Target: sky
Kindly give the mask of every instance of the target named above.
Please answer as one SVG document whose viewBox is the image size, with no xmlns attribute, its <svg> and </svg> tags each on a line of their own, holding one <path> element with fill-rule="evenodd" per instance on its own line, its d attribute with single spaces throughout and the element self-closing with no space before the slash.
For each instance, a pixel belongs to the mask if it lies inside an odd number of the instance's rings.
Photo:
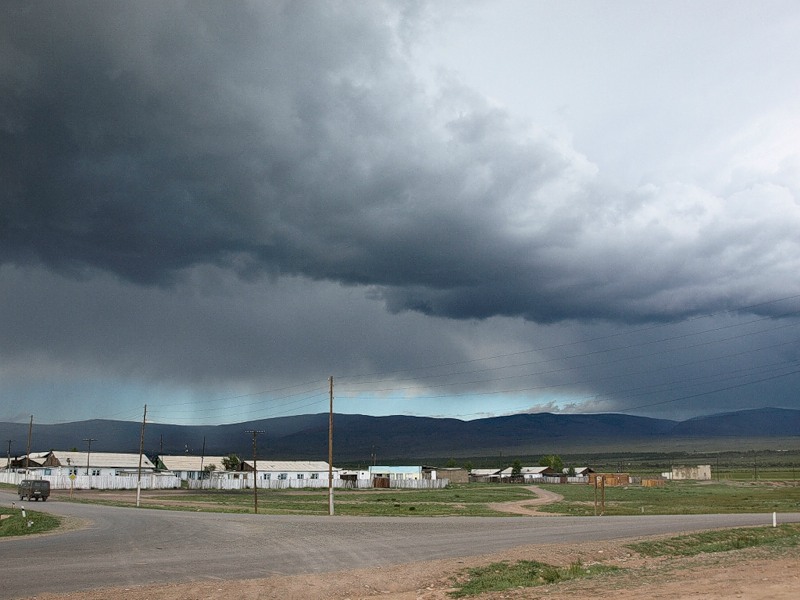
<svg viewBox="0 0 800 600">
<path fill-rule="evenodd" d="M 800 409 L 800 5 L 793 1 L 532 1 L 286 2 L 4 2 L 0 16 L 0 421 L 56 423 L 98 418 L 140 421 L 146 404 L 149 422 L 208 425 L 329 411 L 329 377 L 333 377 L 335 412 L 473 419 L 527 412 L 620 413 L 675 419 L 768 406 Z"/>
</svg>

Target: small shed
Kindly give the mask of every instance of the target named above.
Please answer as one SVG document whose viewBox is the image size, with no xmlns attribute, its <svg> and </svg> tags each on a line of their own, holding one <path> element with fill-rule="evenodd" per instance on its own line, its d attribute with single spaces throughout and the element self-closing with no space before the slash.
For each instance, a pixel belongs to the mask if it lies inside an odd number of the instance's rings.
<svg viewBox="0 0 800 600">
<path fill-rule="evenodd" d="M 695 480 L 706 481 L 712 479 L 711 470 L 711 465 L 698 465 L 696 466 L 673 466 L 670 472 L 662 474 L 663 477 L 673 480 Z"/>
<path fill-rule="evenodd" d="M 590 473 L 588 477 L 588 483 L 592 486 L 597 485 L 598 479 L 602 479 L 603 485 L 607 487 L 625 486 L 630 484 L 630 475 L 627 473 Z"/>
<path fill-rule="evenodd" d="M 436 468 L 432 476 L 433 479 L 447 479 L 451 483 L 468 483 L 470 480 L 470 474 L 466 469 L 457 467 L 445 467 L 443 468 Z"/>
</svg>

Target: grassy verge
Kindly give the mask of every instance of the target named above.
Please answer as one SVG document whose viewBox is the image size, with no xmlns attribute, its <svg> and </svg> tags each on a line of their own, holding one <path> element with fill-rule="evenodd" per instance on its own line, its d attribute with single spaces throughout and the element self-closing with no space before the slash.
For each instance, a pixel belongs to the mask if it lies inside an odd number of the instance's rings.
<svg viewBox="0 0 800 600">
<path fill-rule="evenodd" d="M 533 499 L 535 495 L 518 485 L 471 484 L 467 485 L 454 485 L 442 490 L 335 490 L 335 512 L 340 515 L 363 516 L 510 516 L 488 508 L 488 503 Z M 218 512 L 247 513 L 253 511 L 253 490 L 236 491 L 186 491 L 178 493 L 147 493 L 142 500 L 142 505 L 148 508 Z M 328 501 L 327 490 L 258 490 L 258 506 L 260 514 L 287 514 L 328 515 Z M 75 495 L 74 501 L 99 503 L 120 506 L 130 506 L 134 501 L 134 495 L 130 494 L 130 499 L 121 500 L 118 492 L 99 492 L 89 496 Z"/>
<path fill-rule="evenodd" d="M 8 537 L 41 533 L 55 529 L 60 526 L 61 522 L 60 518 L 56 516 L 35 511 L 26 510 L 26 516 L 23 517 L 21 509 L 12 509 L 0 508 L 0 516 L 8 515 L 0 520 L 0 537 Z"/>
<path fill-rule="evenodd" d="M 724 482 L 720 483 L 668 482 L 663 488 L 648 488 L 637 486 L 605 487 L 605 515 L 754 513 L 793 512 L 800 510 L 800 486 L 790 485 L 774 485 L 768 482 L 756 483 L 742 483 Z M 587 485 L 556 485 L 552 486 L 542 486 L 564 496 L 564 501 L 540 507 L 544 511 L 579 516 L 595 515 L 595 488 Z"/>
<path fill-rule="evenodd" d="M 652 557 L 661 556 L 694 556 L 702 553 L 721 552 L 759 546 L 779 546 L 784 547 L 800 545 L 800 524 L 785 524 L 775 528 L 771 527 L 741 528 L 712 531 L 679 536 L 661 540 L 639 542 L 625 546 L 643 555 Z"/>
<path fill-rule="evenodd" d="M 539 586 L 616 571 L 616 567 L 604 565 L 595 565 L 584 567 L 581 563 L 577 562 L 565 567 L 559 567 L 535 561 L 519 561 L 515 563 L 501 562 L 467 570 L 454 584 L 455 590 L 449 594 L 457 598 L 477 595 L 488 592 Z"/>
</svg>

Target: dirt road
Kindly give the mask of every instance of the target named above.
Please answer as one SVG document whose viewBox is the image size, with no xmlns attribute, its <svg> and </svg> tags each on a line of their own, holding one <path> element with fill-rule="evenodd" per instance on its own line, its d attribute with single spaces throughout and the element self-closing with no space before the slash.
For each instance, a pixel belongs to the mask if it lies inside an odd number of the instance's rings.
<svg viewBox="0 0 800 600">
<path fill-rule="evenodd" d="M 627 549 L 617 537 L 759 523 L 759 515 L 711 515 L 678 517 L 528 518 L 434 518 L 270 517 L 143 510 L 48 502 L 48 510 L 91 521 L 88 527 L 67 534 L 2 542 L 3 566 L 0 598 L 51 600 L 103 600 L 117 596 L 127 600 L 240 599 L 337 600 L 351 599 L 446 600 L 455 579 L 467 568 L 504 560 L 534 560 L 559 565 L 602 563 L 622 567 L 622 572 L 594 579 L 486 595 L 482 598 L 543 598 L 563 600 L 585 597 L 613 600 L 630 600 L 642 598 L 703 599 L 733 598 L 786 600 L 796 598 L 800 549 L 792 548 L 780 551 L 746 550 L 688 559 L 644 559 Z M 554 497 L 541 496 L 506 506 L 509 510 L 531 510 Z M 31 561 L 49 565 L 32 578 Z M 800 514 L 784 516 L 798 522 Z"/>
<path fill-rule="evenodd" d="M 538 508 L 544 505 L 562 500 L 563 496 L 551 491 L 540 488 L 536 486 L 528 486 L 525 488 L 533 493 L 538 497 L 524 500 L 488 504 L 488 508 L 501 512 L 532 516 L 558 516 L 557 513 L 548 513 L 539 511 Z"/>
<path fill-rule="evenodd" d="M 112 596 L 127 600 L 264 600 L 268 599 L 303 600 L 449 600 L 454 580 L 468 568 L 505 560 L 536 560 L 565 566 L 579 560 L 584 564 L 600 562 L 621 567 L 621 571 L 613 575 L 534 588 L 509 590 L 481 595 L 480 600 L 520 599 L 533 600 L 574 600 L 581 597 L 602 600 L 639 600 L 643 599 L 698 600 L 744 599 L 749 600 L 795 600 L 800 584 L 800 575 L 797 570 L 800 559 L 800 549 L 786 549 L 783 554 L 753 549 L 686 559 L 642 559 L 626 548 L 623 541 L 613 542 L 526 546 L 503 552 L 462 559 L 448 559 L 330 573 L 222 581 L 207 580 L 189 583 L 139 587 L 130 586 L 62 594 L 36 594 L 35 600 L 106 600 Z"/>
</svg>

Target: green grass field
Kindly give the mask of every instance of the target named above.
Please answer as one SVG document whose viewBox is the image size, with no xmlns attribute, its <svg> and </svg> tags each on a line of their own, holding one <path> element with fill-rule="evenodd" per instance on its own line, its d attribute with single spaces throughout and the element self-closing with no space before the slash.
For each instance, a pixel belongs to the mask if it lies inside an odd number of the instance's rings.
<svg viewBox="0 0 800 600">
<path fill-rule="evenodd" d="M 800 512 L 800 486 L 789 482 L 729 482 L 667 482 L 663 488 L 648 488 L 634 485 L 622 487 L 605 487 L 605 515 L 621 515 Z M 492 503 L 533 500 L 536 496 L 523 485 L 503 484 L 456 484 L 442 490 L 337 490 L 334 496 L 335 513 L 339 515 L 370 516 L 510 516 L 488 507 Z M 252 490 L 232 491 L 184 491 L 177 492 L 153 492 L 142 495 L 142 506 L 146 508 L 203 511 L 253 513 L 254 495 Z M 325 515 L 329 512 L 327 490 L 271 490 L 259 489 L 258 494 L 258 508 L 260 514 L 292 514 Z M 543 485 L 541 486 L 564 497 L 563 501 L 539 507 L 541 511 L 577 516 L 591 516 L 595 514 L 595 487 L 582 484 Z M 130 506 L 136 497 L 132 493 L 122 500 L 118 492 L 96 492 L 89 496 L 76 494 L 75 500 Z M 601 498 L 598 491 L 598 511 Z"/>
<path fill-rule="evenodd" d="M 650 488 L 638 486 L 605 487 L 605 515 L 667 514 L 690 514 L 800 512 L 800 486 L 779 482 L 667 482 L 663 488 Z M 595 490 L 593 486 L 583 485 L 548 485 L 543 487 L 564 496 L 564 501 L 544 506 L 540 510 L 579 516 L 595 515 Z M 597 494 L 599 505 L 600 497 L 599 490 Z"/>
<path fill-rule="evenodd" d="M 497 516 L 503 514 L 488 508 L 487 503 L 512 501 L 534 498 L 533 494 L 519 485 L 461 484 L 438 490 L 337 490 L 334 495 L 335 513 L 343 515 L 400 516 Z M 258 490 L 258 512 L 266 514 L 316 514 L 323 515 L 328 513 L 328 491 L 304 490 L 300 491 Z M 186 493 L 186 499 L 195 509 L 220 510 L 235 512 L 252 512 L 254 502 L 252 490 L 231 492 L 208 492 Z M 146 505 L 151 506 L 174 501 L 174 496 L 170 494 L 155 494 L 147 497 Z"/>
</svg>

